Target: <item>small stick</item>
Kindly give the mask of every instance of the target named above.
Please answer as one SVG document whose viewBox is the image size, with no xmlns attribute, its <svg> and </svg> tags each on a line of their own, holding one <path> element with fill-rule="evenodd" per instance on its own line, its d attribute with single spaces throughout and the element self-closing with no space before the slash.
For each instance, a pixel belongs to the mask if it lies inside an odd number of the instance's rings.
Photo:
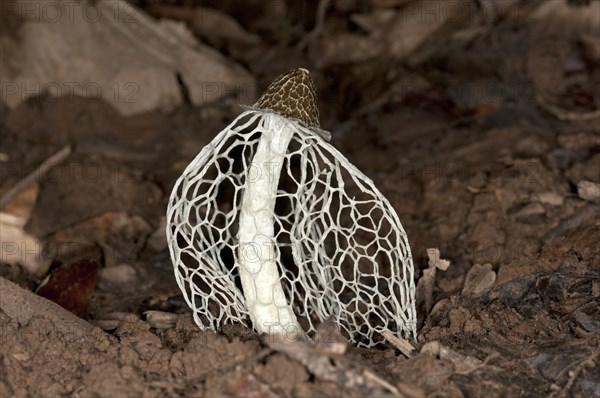
<svg viewBox="0 0 600 398">
<path fill-rule="evenodd" d="M 396 348 L 403 354 L 408 358 L 412 358 L 415 354 L 416 350 L 407 340 L 399 338 L 391 333 L 390 331 L 386 330 L 382 334 L 386 340 Z"/>
<path fill-rule="evenodd" d="M 66 146 L 48 158 L 43 162 L 32 172 L 7 191 L 0 199 L 0 208 L 4 207 L 12 198 L 18 194 L 33 182 L 38 174 L 44 169 L 52 165 L 61 163 L 65 159 L 71 154 L 71 146 Z"/>
<path fill-rule="evenodd" d="M 600 355 L 600 345 L 587 359 L 583 361 L 573 370 L 569 372 L 569 379 L 565 385 L 558 394 L 558 397 L 564 397 L 568 396 L 571 389 L 573 385 L 585 367 L 593 367 L 596 360 Z"/>
<path fill-rule="evenodd" d="M 323 29 L 326 12 L 330 4 L 330 0 L 320 0 L 317 7 L 315 26 L 313 30 L 306 35 L 301 41 L 298 46 L 300 50 L 304 49 L 309 43 L 317 38 L 321 34 Z"/>
<path fill-rule="evenodd" d="M 388 382 L 369 370 L 363 370 L 363 376 L 367 379 L 389 391 L 397 397 L 402 398 L 404 397 L 397 388 Z"/>
<path fill-rule="evenodd" d="M 541 96 L 537 95 L 536 99 L 539 105 L 545 110 L 554 116 L 559 120 L 564 121 L 583 121 L 592 120 L 600 117 L 600 109 L 592 111 L 586 112 L 580 112 L 568 111 L 560 108 L 556 106 L 550 104 L 544 100 Z"/>
</svg>

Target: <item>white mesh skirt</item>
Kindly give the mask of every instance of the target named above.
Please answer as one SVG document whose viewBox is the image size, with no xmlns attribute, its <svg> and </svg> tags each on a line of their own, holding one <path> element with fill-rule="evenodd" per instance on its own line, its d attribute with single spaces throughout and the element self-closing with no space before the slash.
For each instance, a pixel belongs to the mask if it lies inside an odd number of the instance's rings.
<svg viewBox="0 0 600 398">
<path fill-rule="evenodd" d="M 241 114 L 198 154 L 177 181 L 171 195 L 167 215 L 167 236 L 177 281 L 199 327 L 218 330 L 225 323 L 243 322 L 260 333 L 284 333 L 293 336 L 313 336 L 318 324 L 331 317 L 345 336 L 358 345 L 369 347 L 383 341 L 382 332 L 387 330 L 403 337 L 416 338 L 415 292 L 412 259 L 407 237 L 393 208 L 372 182 L 326 141 L 327 134 L 296 110 L 290 117 L 270 103 L 264 110 L 257 106 Z"/>
</svg>

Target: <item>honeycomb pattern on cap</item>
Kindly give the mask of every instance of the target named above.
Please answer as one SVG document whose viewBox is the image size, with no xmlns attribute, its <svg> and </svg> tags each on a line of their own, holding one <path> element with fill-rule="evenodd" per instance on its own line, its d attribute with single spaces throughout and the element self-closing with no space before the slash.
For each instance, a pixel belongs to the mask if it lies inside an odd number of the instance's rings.
<svg viewBox="0 0 600 398">
<path fill-rule="evenodd" d="M 306 69 L 298 68 L 276 78 L 270 85 L 265 92 L 254 105 L 255 109 L 269 110 L 273 111 L 287 118 L 300 120 L 310 127 L 320 128 L 319 115 L 316 98 L 316 91 L 310 74 Z"/>
</svg>

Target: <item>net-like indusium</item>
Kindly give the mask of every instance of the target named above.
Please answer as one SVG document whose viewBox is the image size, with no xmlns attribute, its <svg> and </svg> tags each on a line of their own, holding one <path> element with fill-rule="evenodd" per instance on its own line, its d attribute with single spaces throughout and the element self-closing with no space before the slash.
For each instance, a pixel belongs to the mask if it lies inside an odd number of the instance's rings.
<svg viewBox="0 0 600 398">
<path fill-rule="evenodd" d="M 176 183 L 171 196 L 167 216 L 167 235 L 177 281 L 199 327 L 218 330 L 223 324 L 239 322 L 251 325 L 259 332 L 272 333 L 314 334 L 318 324 L 330 317 L 353 343 L 369 347 L 382 341 L 381 332 L 388 330 L 405 337 L 416 337 L 416 322 L 412 258 L 406 235 L 394 210 L 370 180 L 302 120 L 290 119 L 277 113 L 272 110 L 252 109 L 243 113 L 220 133 L 190 164 Z"/>
</svg>

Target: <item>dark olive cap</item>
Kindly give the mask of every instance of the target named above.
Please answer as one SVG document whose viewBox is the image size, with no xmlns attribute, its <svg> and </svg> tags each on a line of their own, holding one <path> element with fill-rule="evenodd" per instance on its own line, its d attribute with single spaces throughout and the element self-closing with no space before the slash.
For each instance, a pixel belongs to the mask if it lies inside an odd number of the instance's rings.
<svg viewBox="0 0 600 398">
<path fill-rule="evenodd" d="M 306 69 L 298 68 L 276 78 L 254 105 L 254 108 L 273 111 L 287 118 L 299 120 L 303 122 L 309 127 L 316 128 L 320 128 L 319 117 L 319 113 L 316 101 L 316 91 L 310 74 Z"/>
</svg>

